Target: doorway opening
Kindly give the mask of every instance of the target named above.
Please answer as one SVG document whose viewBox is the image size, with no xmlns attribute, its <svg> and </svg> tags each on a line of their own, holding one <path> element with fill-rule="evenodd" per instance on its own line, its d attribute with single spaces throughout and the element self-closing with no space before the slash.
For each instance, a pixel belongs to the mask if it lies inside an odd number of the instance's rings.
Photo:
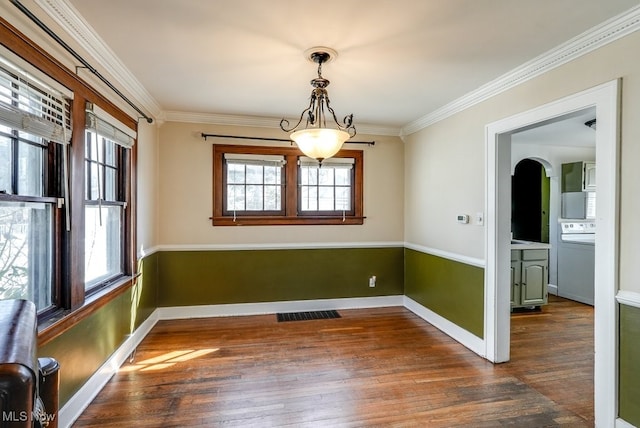
<svg viewBox="0 0 640 428">
<path fill-rule="evenodd" d="M 526 158 L 517 163 L 512 178 L 511 207 L 512 207 L 511 226 L 512 238 L 518 240 L 549 243 L 550 180 L 543 165 L 537 160 Z"/>
<path fill-rule="evenodd" d="M 598 125 L 596 132 L 596 154 L 598 162 L 597 232 L 595 258 L 597 268 L 595 275 L 594 344 L 595 350 L 594 373 L 595 426 L 611 426 L 615 421 L 617 413 L 616 309 L 618 242 L 618 207 L 617 198 L 619 84 L 616 80 L 488 125 L 486 134 L 487 186 L 485 297 L 485 335 L 486 357 L 493 362 L 508 362 L 510 354 L 510 293 L 511 159 L 511 137 L 515 133 L 591 107 L 595 107 Z"/>
<path fill-rule="evenodd" d="M 559 283 L 555 272 L 563 269 L 558 264 L 558 245 L 550 243 L 550 224 L 558 225 L 562 199 L 563 165 L 568 162 L 595 160 L 595 132 L 583 123 L 597 116 L 594 107 L 559 117 L 555 121 L 521 132 L 511 134 L 512 169 L 511 188 L 511 220 L 512 242 L 526 242 L 540 248 L 528 252 L 544 252 L 547 257 L 545 266 L 543 261 L 526 261 L 527 269 L 534 269 L 540 265 L 544 271 L 541 282 L 544 292 L 538 292 L 534 280 L 527 275 L 526 285 L 512 281 L 512 312 L 510 320 L 510 364 L 521 378 L 547 397 L 573 413 L 583 424 L 594 424 L 594 375 L 593 307 L 558 296 Z M 512 252 L 512 267 L 517 273 L 524 269 L 523 262 L 515 260 Z M 579 266 L 582 271 L 591 270 L 592 276 L 594 267 L 592 262 Z M 524 305 L 524 294 L 531 305 Z M 573 363 L 568 368 L 567 359 Z M 541 247 L 538 243 L 549 244 Z M 553 201 L 551 196 L 553 186 Z"/>
</svg>

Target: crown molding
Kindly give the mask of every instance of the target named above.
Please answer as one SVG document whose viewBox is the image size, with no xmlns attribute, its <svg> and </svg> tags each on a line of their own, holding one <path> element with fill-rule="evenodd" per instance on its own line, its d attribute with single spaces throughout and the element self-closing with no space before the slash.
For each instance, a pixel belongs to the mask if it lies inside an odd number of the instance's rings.
<svg viewBox="0 0 640 428">
<path fill-rule="evenodd" d="M 551 70 L 619 39 L 640 29 L 640 6 L 636 6 L 621 14 L 596 26 L 507 73 L 469 93 L 422 117 L 404 126 L 401 131 L 400 137 L 409 135 L 449 117 Z"/>
<path fill-rule="evenodd" d="M 163 111 L 158 103 L 86 21 L 68 0 L 34 0 L 67 34 L 97 61 L 99 65 L 115 78 L 132 97 L 160 123 L 167 121 L 174 121 L 196 123 L 273 128 L 279 129 L 279 119 L 262 117 L 171 111 Z M 366 134 L 392 136 L 399 136 L 401 128 L 361 124 L 357 127 L 361 134 Z"/>
<path fill-rule="evenodd" d="M 162 119 L 168 122 L 198 123 L 205 124 L 239 126 L 280 129 L 279 125 L 281 118 L 250 116 L 232 115 L 175 111 L 165 111 Z M 357 127 L 358 134 L 362 134 L 384 136 L 399 136 L 401 127 L 389 127 L 366 124 L 358 124 Z"/>
<path fill-rule="evenodd" d="M 35 0 L 36 4 L 40 7 L 77 43 L 108 73 L 113 76 L 124 89 L 154 117 L 161 116 L 161 108 L 157 102 L 138 80 L 134 76 L 73 6 L 66 0 Z"/>
<path fill-rule="evenodd" d="M 276 128 L 279 120 L 273 118 L 253 116 L 230 115 L 224 114 L 204 113 L 177 111 L 164 111 L 164 120 L 168 122 L 177 122 L 222 125 L 258 127 L 265 128 Z"/>
<path fill-rule="evenodd" d="M 369 124 L 358 124 L 357 128 L 358 134 L 362 135 L 362 134 L 382 136 L 390 136 L 399 137 L 401 134 L 401 127 L 395 127 L 381 126 Z"/>
<path fill-rule="evenodd" d="M 621 38 L 640 29 L 640 6 L 637 6 L 591 29 L 471 92 L 416 120 L 401 127 L 394 127 L 360 124 L 357 131 L 363 134 L 405 137 L 510 89 L 514 87 Z M 164 112 L 156 101 L 70 3 L 66 0 L 36 0 L 34 1 L 109 73 L 116 78 L 138 103 L 160 121 L 178 121 L 182 122 L 274 128 L 278 128 L 279 119 L 273 118 L 171 111 Z"/>
</svg>

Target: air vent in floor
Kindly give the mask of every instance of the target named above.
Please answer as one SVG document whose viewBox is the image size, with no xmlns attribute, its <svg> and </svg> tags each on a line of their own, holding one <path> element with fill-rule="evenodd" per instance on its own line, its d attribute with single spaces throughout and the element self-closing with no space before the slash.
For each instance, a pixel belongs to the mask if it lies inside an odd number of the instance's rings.
<svg viewBox="0 0 640 428">
<path fill-rule="evenodd" d="M 277 322 L 290 321 L 297 321 L 310 320 L 325 319 L 340 318 L 339 313 L 335 310 L 326 310 L 322 311 L 310 311 L 304 312 L 282 313 L 277 313 Z"/>
</svg>

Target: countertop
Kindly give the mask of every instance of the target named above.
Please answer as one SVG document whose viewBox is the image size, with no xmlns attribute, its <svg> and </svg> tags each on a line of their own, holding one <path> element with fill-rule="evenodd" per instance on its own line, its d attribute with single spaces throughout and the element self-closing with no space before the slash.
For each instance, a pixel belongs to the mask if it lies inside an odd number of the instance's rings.
<svg viewBox="0 0 640 428">
<path fill-rule="evenodd" d="M 524 250 L 531 249 L 529 250 L 546 249 L 550 249 L 551 245 L 547 243 L 543 243 L 530 241 L 518 240 L 511 240 L 511 250 Z"/>
</svg>

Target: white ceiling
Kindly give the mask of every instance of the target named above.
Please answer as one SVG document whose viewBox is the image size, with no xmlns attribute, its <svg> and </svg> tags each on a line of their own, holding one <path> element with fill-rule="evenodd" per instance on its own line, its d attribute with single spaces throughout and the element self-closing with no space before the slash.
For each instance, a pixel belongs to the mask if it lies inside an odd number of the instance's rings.
<svg viewBox="0 0 640 428">
<path fill-rule="evenodd" d="M 537 124 L 534 126 L 513 134 L 512 133 L 511 140 L 513 144 L 531 144 L 557 146 L 584 147 L 590 147 L 595 149 L 596 143 L 596 134 L 595 130 L 585 125 L 586 122 L 596 118 L 596 107 L 589 108 L 555 118 L 547 122 Z"/>
<path fill-rule="evenodd" d="M 304 59 L 304 51 L 314 46 L 327 46 L 338 51 L 338 58 L 323 67 L 323 76 L 331 81 L 328 91 L 339 118 L 353 112 L 355 125 L 368 124 L 399 129 L 411 123 L 613 17 L 639 4 L 638 0 L 328 0 L 317 2 L 305 0 L 61 0 L 78 13 L 123 65 L 161 111 L 274 118 L 275 127 L 281 117 L 297 117 L 306 106 L 311 89 L 309 82 L 316 74 L 316 65 Z"/>
</svg>

